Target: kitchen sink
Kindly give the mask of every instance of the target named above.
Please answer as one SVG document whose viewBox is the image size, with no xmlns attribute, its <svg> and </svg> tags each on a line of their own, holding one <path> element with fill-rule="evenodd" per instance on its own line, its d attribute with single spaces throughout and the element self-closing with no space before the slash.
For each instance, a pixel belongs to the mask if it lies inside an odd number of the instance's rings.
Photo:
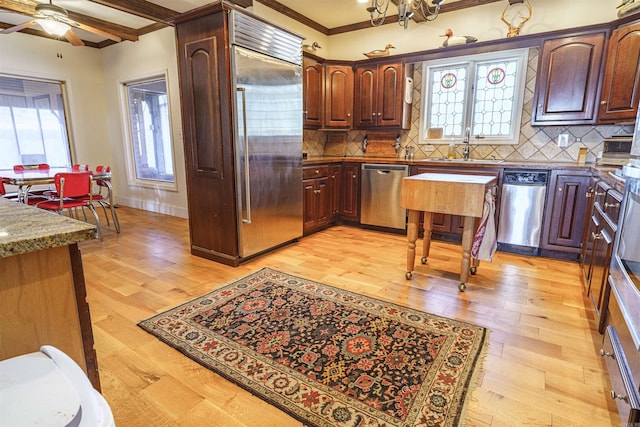
<svg viewBox="0 0 640 427">
<path fill-rule="evenodd" d="M 422 159 L 416 161 L 427 162 L 441 162 L 454 163 L 458 163 L 465 164 L 463 163 L 483 164 L 481 163 L 488 164 L 499 164 L 504 162 L 504 160 L 490 159 L 459 159 L 437 158 L 428 158 Z"/>
</svg>

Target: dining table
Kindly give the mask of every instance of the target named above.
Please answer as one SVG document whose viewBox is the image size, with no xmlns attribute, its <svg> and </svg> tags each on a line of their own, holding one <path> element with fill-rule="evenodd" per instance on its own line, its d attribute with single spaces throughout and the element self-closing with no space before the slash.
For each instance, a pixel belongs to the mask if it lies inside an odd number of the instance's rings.
<svg viewBox="0 0 640 427">
<path fill-rule="evenodd" d="M 29 190 L 35 185 L 50 185 L 54 183 L 56 174 L 61 173 L 69 173 L 86 172 L 86 170 L 73 169 L 72 167 L 55 167 L 47 169 L 28 168 L 19 171 L 13 170 L 0 170 L 0 178 L 6 184 L 17 186 L 17 197 L 19 202 L 28 203 L 28 198 Z M 102 180 L 109 182 L 111 178 L 111 172 L 94 172 L 90 171 L 94 180 Z"/>
</svg>

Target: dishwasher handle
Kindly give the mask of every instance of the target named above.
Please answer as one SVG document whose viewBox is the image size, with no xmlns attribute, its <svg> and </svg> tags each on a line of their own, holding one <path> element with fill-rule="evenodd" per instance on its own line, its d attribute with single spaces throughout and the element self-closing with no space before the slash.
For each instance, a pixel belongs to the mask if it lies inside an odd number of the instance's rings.
<svg viewBox="0 0 640 427">
<path fill-rule="evenodd" d="M 400 165 L 378 164 L 362 164 L 362 170 L 376 171 L 379 173 L 383 173 L 387 174 L 393 171 L 399 171 L 408 172 L 408 165 Z"/>
</svg>

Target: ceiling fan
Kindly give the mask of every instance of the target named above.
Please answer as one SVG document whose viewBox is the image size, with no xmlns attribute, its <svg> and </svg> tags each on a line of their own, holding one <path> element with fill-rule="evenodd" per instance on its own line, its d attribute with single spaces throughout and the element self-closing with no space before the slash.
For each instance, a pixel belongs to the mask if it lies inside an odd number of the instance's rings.
<svg viewBox="0 0 640 427">
<path fill-rule="evenodd" d="M 121 38 L 101 30 L 73 20 L 68 17 L 68 12 L 61 7 L 52 4 L 51 0 L 47 3 L 40 3 L 35 6 L 35 13 L 32 20 L 0 31 L 0 34 L 7 34 L 19 31 L 34 25 L 38 24 L 48 33 L 60 37 L 65 37 L 69 43 L 75 46 L 84 46 L 83 41 L 73 32 L 72 28 L 78 28 L 107 38 L 116 42 L 120 42 Z"/>
</svg>

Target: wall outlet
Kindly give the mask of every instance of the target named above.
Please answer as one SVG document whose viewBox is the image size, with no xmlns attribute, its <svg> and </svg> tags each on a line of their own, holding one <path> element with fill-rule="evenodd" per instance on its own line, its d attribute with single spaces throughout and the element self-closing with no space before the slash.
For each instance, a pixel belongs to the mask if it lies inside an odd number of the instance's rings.
<svg viewBox="0 0 640 427">
<path fill-rule="evenodd" d="M 563 134 L 559 134 L 557 138 L 557 143 L 558 147 L 567 147 L 568 145 L 569 134 L 565 133 Z"/>
</svg>

